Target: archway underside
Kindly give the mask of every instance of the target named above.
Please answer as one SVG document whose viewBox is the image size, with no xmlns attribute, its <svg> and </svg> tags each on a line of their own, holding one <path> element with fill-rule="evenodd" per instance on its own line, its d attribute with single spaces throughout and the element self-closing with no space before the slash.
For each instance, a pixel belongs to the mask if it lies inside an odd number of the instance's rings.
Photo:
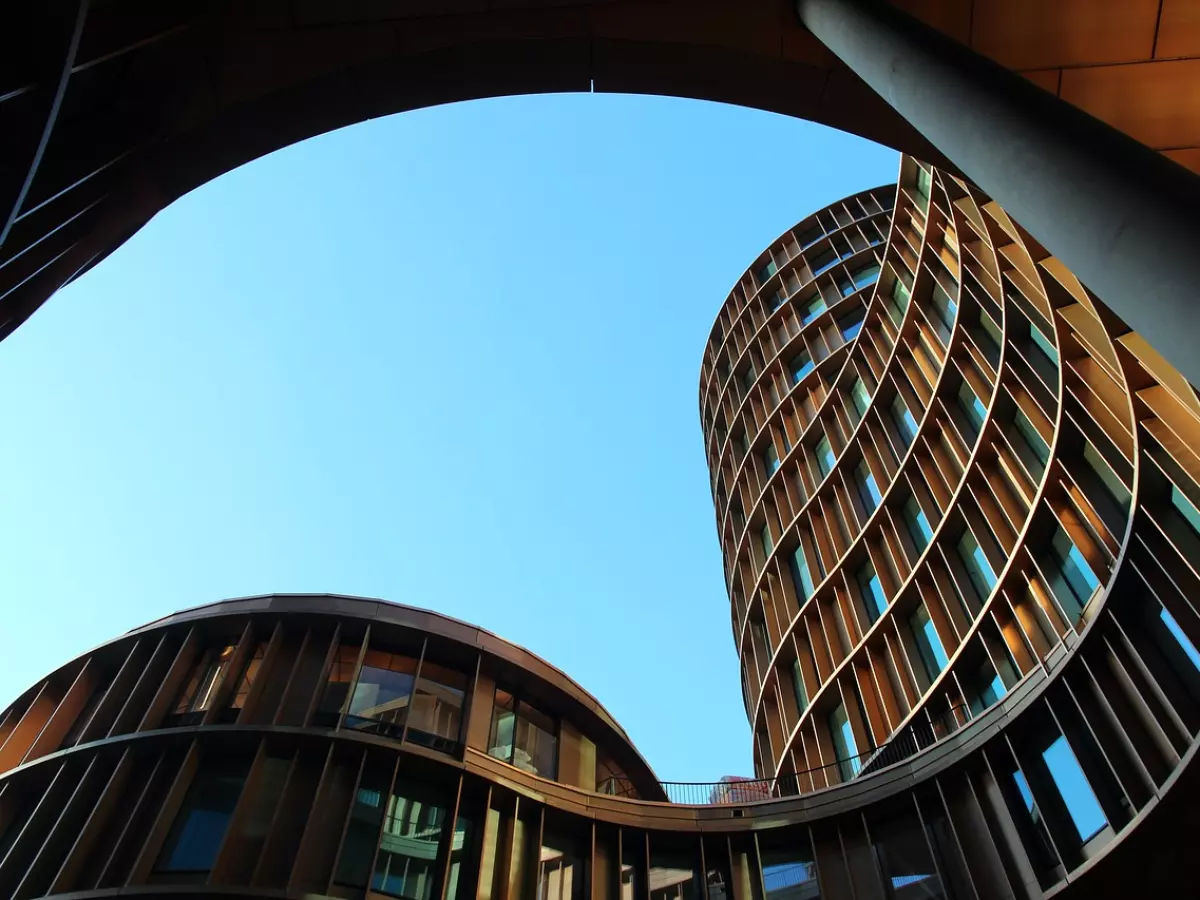
<svg viewBox="0 0 1200 900">
<path fill-rule="evenodd" d="M 224 2 L 201 0 L 164 4 L 140 0 L 54 0 L 6 11 L 4 70 L 0 72 L 0 236 L 0 338 L 10 333 L 56 290 L 95 264 L 175 198 L 223 172 L 293 142 L 367 118 L 445 102 L 511 94 L 591 90 L 672 95 L 729 102 L 797 116 L 867 137 L 944 166 L 939 153 L 799 25 L 789 0 L 598 0 L 574 2 L 451 0 L 432 5 L 402 0 Z M 1050 6 L 1031 0 L 906 0 L 898 4 L 945 32 L 1193 169 L 1200 167 L 1200 28 L 1187 0 L 1068 0 Z"/>
</svg>

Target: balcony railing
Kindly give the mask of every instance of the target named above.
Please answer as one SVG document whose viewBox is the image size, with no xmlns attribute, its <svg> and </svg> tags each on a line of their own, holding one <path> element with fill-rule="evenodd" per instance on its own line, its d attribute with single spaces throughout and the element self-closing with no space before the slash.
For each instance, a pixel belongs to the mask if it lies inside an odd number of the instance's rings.
<svg viewBox="0 0 1200 900">
<path fill-rule="evenodd" d="M 795 773 L 784 773 L 771 778 L 754 779 L 729 776 L 714 782 L 659 782 L 670 803 L 685 805 L 735 805 L 796 795 L 870 774 L 911 757 L 957 731 L 972 719 L 971 711 L 964 704 L 950 708 L 938 716 L 917 718 L 883 745 L 863 753 Z M 614 776 L 597 785 L 597 793 L 635 799 L 638 795 L 633 784 L 627 778 Z"/>
</svg>

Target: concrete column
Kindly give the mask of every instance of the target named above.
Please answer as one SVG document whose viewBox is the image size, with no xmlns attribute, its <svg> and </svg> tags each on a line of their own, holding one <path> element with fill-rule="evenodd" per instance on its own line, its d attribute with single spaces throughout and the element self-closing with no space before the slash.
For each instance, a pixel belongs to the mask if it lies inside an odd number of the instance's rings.
<svg viewBox="0 0 1200 900">
<path fill-rule="evenodd" d="M 976 184 L 1077 275 L 1081 281 L 1156 348 L 1196 386 L 1200 378 L 1200 177 L 1021 77 L 881 0 L 797 0 L 796 7 L 802 23 Z"/>
</svg>

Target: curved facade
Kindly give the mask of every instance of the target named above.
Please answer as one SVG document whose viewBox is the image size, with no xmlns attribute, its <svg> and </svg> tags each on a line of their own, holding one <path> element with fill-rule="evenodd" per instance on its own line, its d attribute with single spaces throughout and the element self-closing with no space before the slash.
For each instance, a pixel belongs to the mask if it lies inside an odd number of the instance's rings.
<svg viewBox="0 0 1200 900">
<path fill-rule="evenodd" d="M 719 314 L 702 368 L 701 407 L 758 781 L 706 784 L 698 802 L 679 803 L 678 785 L 661 783 L 603 707 L 555 667 L 487 632 L 436 614 L 375 600 L 325 595 L 256 596 L 184 611 L 133 631 L 53 671 L 0 713 L 0 897 L 142 897 L 686 900 L 1125 899 L 1132 896 L 1190 896 L 1200 874 L 1191 839 L 1200 825 L 1200 612 L 1200 403 L 1190 385 L 988 198 L 958 178 L 904 158 L 898 186 L 866 191 L 819 212 L 777 240 L 740 281 Z"/>
</svg>

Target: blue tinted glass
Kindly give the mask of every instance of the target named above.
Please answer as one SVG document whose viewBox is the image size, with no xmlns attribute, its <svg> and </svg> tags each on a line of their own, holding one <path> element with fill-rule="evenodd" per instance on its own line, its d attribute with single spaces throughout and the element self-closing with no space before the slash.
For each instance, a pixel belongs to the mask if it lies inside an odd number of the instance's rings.
<svg viewBox="0 0 1200 900">
<path fill-rule="evenodd" d="M 858 576 L 860 587 L 863 593 L 864 601 L 873 621 L 887 609 L 888 601 L 882 588 L 881 582 L 872 565 L 868 564 L 861 569 Z"/>
<path fill-rule="evenodd" d="M 879 265 L 871 265 L 858 270 L 852 274 L 855 285 L 860 289 L 875 283 L 877 281 L 880 270 Z"/>
<path fill-rule="evenodd" d="M 967 382 L 963 381 L 960 386 L 958 394 L 959 405 L 977 433 L 982 428 L 986 415 L 986 408 Z"/>
<path fill-rule="evenodd" d="M 1196 668 L 1200 670 L 1200 654 L 1194 645 L 1184 633 L 1174 618 L 1166 609 L 1162 608 L 1159 616 Z"/>
<path fill-rule="evenodd" d="M 789 565 L 795 587 L 802 599 L 807 599 L 814 592 L 814 585 L 809 568 L 801 547 L 797 548 L 789 557 Z"/>
<path fill-rule="evenodd" d="M 1173 485 L 1171 492 L 1171 502 L 1174 507 L 1184 518 L 1193 531 L 1200 535 L 1200 512 L 1178 488 Z"/>
<path fill-rule="evenodd" d="M 803 353 L 795 357 L 791 362 L 791 369 L 794 381 L 798 383 L 810 372 L 816 367 L 808 353 Z"/>
<path fill-rule="evenodd" d="M 1034 806 L 1034 802 L 1032 794 L 1027 781 L 1022 771 L 1018 769 L 1014 773 L 1014 780 L 1027 810 L 1033 813 Z"/>
<path fill-rule="evenodd" d="M 873 511 L 881 501 L 882 497 L 874 477 L 869 470 L 865 462 L 859 464 L 856 473 L 859 483 L 864 506 L 868 512 Z"/>
<path fill-rule="evenodd" d="M 843 780 L 849 780 L 857 775 L 861 767 L 861 762 L 857 757 L 857 750 L 851 726 L 843 706 L 839 704 L 830 715 L 829 724 L 831 736 Z"/>
<path fill-rule="evenodd" d="M 858 318 L 850 321 L 843 320 L 842 327 L 842 332 L 844 339 L 848 341 L 856 337 L 861 330 L 863 323 L 863 319 L 860 315 Z"/>
<path fill-rule="evenodd" d="M 816 453 L 818 466 L 823 476 L 828 474 L 835 462 L 836 458 L 832 451 L 831 446 L 827 437 L 823 437 L 818 444 L 816 448 Z"/>
<path fill-rule="evenodd" d="M 1060 735 L 1043 753 L 1043 758 L 1082 840 L 1086 841 L 1107 825 L 1107 820 L 1080 766 L 1065 737 Z"/>
<path fill-rule="evenodd" d="M 917 435 L 917 423 L 909 409 L 902 399 L 898 395 L 893 402 L 892 407 L 894 418 L 899 429 L 910 443 Z"/>
<path fill-rule="evenodd" d="M 913 614 L 910 623 L 922 662 L 931 681 L 944 669 L 948 662 L 945 650 L 925 607 L 921 605 Z"/>
<path fill-rule="evenodd" d="M 761 532 L 761 540 L 764 556 L 769 556 L 773 549 L 773 543 L 769 528 L 765 524 Z"/>
<path fill-rule="evenodd" d="M 865 414 L 870 402 L 870 395 L 865 384 L 861 378 L 857 378 L 851 390 L 851 394 L 853 403 L 860 416 Z"/>
<path fill-rule="evenodd" d="M 809 304 L 802 316 L 802 324 L 806 324 L 812 320 L 827 308 L 823 297 L 819 297 Z"/>
<path fill-rule="evenodd" d="M 959 555 L 966 569 L 969 576 L 981 598 L 986 598 L 995 586 L 997 579 L 996 575 L 989 561 L 971 532 L 965 531 L 958 544 Z"/>
<path fill-rule="evenodd" d="M 933 533 L 927 518 L 914 498 L 910 498 L 904 508 L 905 518 L 915 544 L 919 550 L 923 550 L 932 538 Z"/>
<path fill-rule="evenodd" d="M 763 459 L 766 472 L 769 477 L 780 468 L 780 461 L 773 445 L 769 444 L 764 451 Z"/>
<path fill-rule="evenodd" d="M 1080 607 L 1085 606 L 1099 585 L 1099 581 L 1088 563 L 1066 532 L 1060 527 L 1056 532 L 1052 541 L 1052 546 L 1060 568 L 1061 578 L 1054 578 L 1055 586 L 1060 586 L 1064 580 L 1067 587 Z M 1056 594 L 1063 600 L 1062 590 L 1056 590 Z"/>
</svg>

